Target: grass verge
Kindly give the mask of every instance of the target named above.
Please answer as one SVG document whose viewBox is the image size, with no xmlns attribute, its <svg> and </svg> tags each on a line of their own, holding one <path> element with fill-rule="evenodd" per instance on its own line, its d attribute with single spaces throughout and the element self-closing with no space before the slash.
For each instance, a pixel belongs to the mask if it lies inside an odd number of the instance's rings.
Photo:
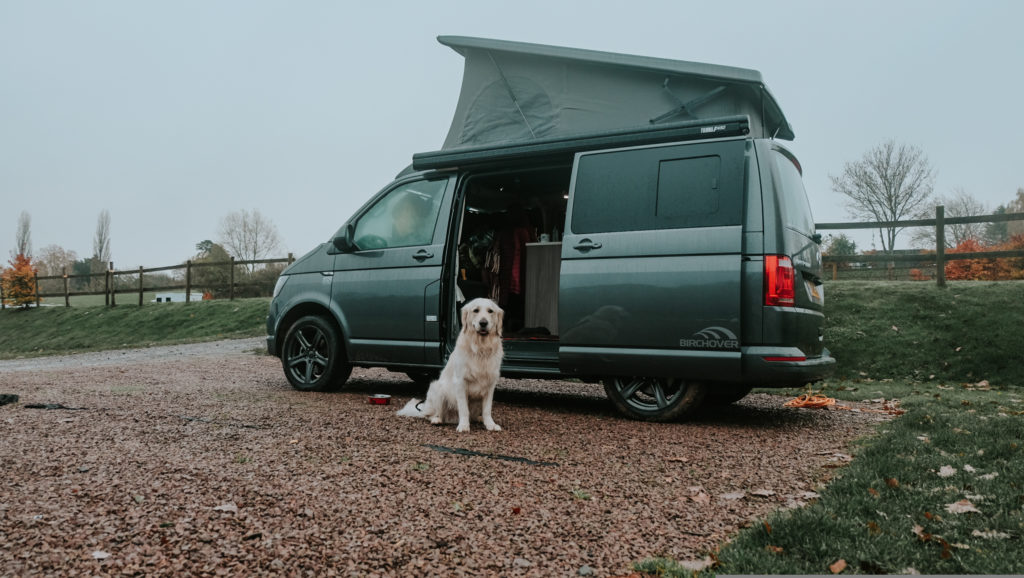
<svg viewBox="0 0 1024 578">
<path fill-rule="evenodd" d="M 168 344 L 206 341 L 230 338 L 256 337 L 264 335 L 269 298 L 227 301 L 207 301 L 191 303 L 169 303 L 108 307 L 44 307 L 28 309 L 8 309 L 0 311 L 0 359 Z"/>
<path fill-rule="evenodd" d="M 837 359 L 836 376 L 813 387 L 813 391 L 843 400 L 899 399 L 905 414 L 881 427 L 877 435 L 859 441 L 849 451 L 856 459 L 836 472 L 817 500 L 804 508 L 778 512 L 740 532 L 717 552 L 707 553 L 715 565 L 705 568 L 662 558 L 649 558 L 633 566 L 647 575 L 673 577 L 721 574 L 828 574 L 833 573 L 1024 574 L 1024 558 L 1018 554 L 1024 531 L 1024 457 L 1021 446 L 1024 442 L 1024 368 L 1018 361 L 1024 342 L 1017 320 L 1024 316 L 1023 284 L 1017 283 L 952 283 L 945 291 L 929 284 L 870 282 L 828 283 L 826 343 Z M 760 390 L 792 397 L 809 390 Z"/>
</svg>

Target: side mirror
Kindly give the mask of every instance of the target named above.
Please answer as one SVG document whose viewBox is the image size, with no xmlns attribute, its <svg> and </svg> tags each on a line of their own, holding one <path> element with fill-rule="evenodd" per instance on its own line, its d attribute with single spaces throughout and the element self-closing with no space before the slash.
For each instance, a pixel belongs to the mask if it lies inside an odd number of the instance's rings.
<svg viewBox="0 0 1024 578">
<path fill-rule="evenodd" d="M 351 222 L 345 226 L 344 234 L 333 239 L 333 245 L 338 251 L 344 253 L 351 252 L 355 247 L 353 239 L 355 226 Z"/>
</svg>

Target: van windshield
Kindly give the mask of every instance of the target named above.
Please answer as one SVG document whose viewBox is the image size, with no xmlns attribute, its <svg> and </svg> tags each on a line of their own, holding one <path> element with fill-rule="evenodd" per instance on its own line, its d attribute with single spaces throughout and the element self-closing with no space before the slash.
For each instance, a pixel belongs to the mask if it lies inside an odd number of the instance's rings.
<svg viewBox="0 0 1024 578">
<path fill-rule="evenodd" d="M 781 187 L 779 199 L 783 213 L 783 221 L 788 227 L 811 238 L 815 230 L 813 217 L 800 172 L 793 159 L 783 152 L 773 148 L 772 153 L 776 165 Z"/>
</svg>

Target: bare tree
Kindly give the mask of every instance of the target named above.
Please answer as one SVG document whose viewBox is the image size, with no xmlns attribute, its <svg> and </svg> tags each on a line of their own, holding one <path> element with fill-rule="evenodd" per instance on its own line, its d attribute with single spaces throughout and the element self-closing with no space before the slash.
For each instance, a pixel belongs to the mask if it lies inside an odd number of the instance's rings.
<svg viewBox="0 0 1024 578">
<path fill-rule="evenodd" d="M 232 255 L 238 260 L 254 260 L 266 258 L 280 250 L 280 239 L 275 225 L 267 219 L 256 209 L 249 211 L 244 209 L 227 214 L 221 221 L 219 229 L 220 244 Z M 256 265 L 250 264 L 247 268 L 251 274 L 256 270 Z"/>
<path fill-rule="evenodd" d="M 988 214 L 988 210 L 984 203 L 974 197 L 962 187 L 956 187 L 951 196 L 940 196 L 935 199 L 935 204 L 944 206 L 944 216 L 948 218 L 953 217 L 959 217 L 976 216 Z M 967 224 L 951 224 L 945 226 L 945 242 L 946 248 L 953 248 L 968 240 L 982 241 L 986 236 L 985 223 L 969 223 Z M 916 229 L 912 238 L 912 244 L 916 247 L 934 250 L 936 245 L 935 229 L 931 227 L 921 227 Z"/>
<path fill-rule="evenodd" d="M 31 220 L 29 212 L 22 211 L 19 216 L 16 232 L 16 239 L 15 248 L 11 254 L 12 259 L 17 257 L 17 255 L 23 255 L 30 258 L 32 257 L 31 231 L 30 232 Z"/>
<path fill-rule="evenodd" d="M 110 234 L 110 215 L 108 210 L 104 209 L 100 213 L 97 220 L 97 225 L 93 241 L 93 259 L 100 263 L 106 267 L 111 259 Z"/>
<path fill-rule="evenodd" d="M 834 189 L 848 198 L 847 209 L 854 218 L 882 222 L 891 222 L 918 215 L 928 206 L 932 192 L 934 175 L 929 163 L 921 149 L 890 140 L 864 153 L 862 160 L 846 163 L 840 176 L 829 175 Z M 901 227 L 890 226 L 879 228 L 883 249 L 887 254 L 892 252 Z"/>
<path fill-rule="evenodd" d="M 67 250 L 57 245 L 47 245 L 40 250 L 36 263 L 39 268 L 39 276 L 53 276 L 73 273 L 74 264 L 79 258 L 74 250 Z M 46 292 L 57 292 L 63 288 L 63 282 L 59 280 L 39 281 Z"/>
<path fill-rule="evenodd" d="M 1007 212 L 1012 213 L 1017 213 L 1024 212 L 1024 188 L 1018 188 L 1016 194 L 1016 198 L 1007 205 Z M 1024 221 L 1009 221 L 1007 224 L 1007 232 L 1008 236 L 1012 236 L 1024 234 Z"/>
</svg>

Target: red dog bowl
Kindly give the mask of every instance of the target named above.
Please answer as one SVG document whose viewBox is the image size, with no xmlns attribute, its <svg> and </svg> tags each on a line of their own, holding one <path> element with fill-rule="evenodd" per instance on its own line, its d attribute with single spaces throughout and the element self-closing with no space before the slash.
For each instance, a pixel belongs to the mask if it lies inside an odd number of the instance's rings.
<svg viewBox="0 0 1024 578">
<path fill-rule="evenodd" d="M 372 404 L 381 405 L 389 405 L 391 396 L 384 394 L 373 394 L 368 397 L 368 403 Z"/>
</svg>

